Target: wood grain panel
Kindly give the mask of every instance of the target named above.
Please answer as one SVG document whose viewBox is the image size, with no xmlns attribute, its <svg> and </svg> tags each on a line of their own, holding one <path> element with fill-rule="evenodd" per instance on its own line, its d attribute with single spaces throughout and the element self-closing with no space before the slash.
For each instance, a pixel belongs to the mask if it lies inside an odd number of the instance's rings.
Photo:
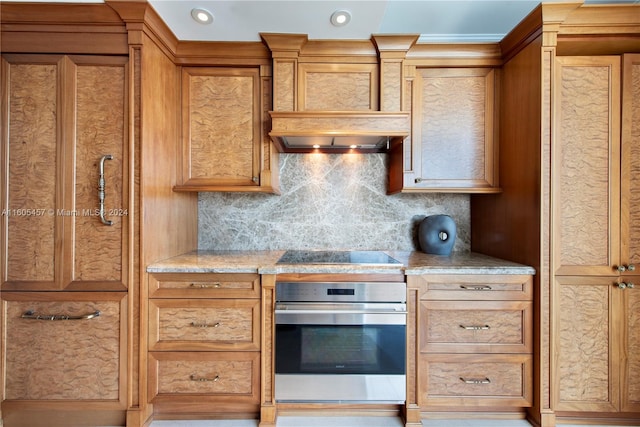
<svg viewBox="0 0 640 427">
<path fill-rule="evenodd" d="M 150 318 L 149 345 L 151 350 L 260 350 L 260 303 L 259 299 L 245 300 L 240 299 L 232 300 L 203 300 L 167 299 L 157 300 L 149 300 L 149 314 Z"/>
<path fill-rule="evenodd" d="M 619 57 L 603 57 L 597 58 L 557 58 L 557 132 L 555 180 L 557 184 L 555 196 L 557 213 L 554 228 L 558 237 L 556 272 L 560 274 L 579 274 L 573 267 L 601 267 L 603 273 L 607 274 L 613 264 L 617 262 L 619 251 L 618 241 L 619 201 L 618 185 L 619 175 L 618 129 L 619 123 Z"/>
<path fill-rule="evenodd" d="M 302 111 L 363 111 L 378 110 L 378 89 L 377 64 L 299 64 L 298 109 Z"/>
<path fill-rule="evenodd" d="M 256 153 L 259 153 L 260 117 L 259 112 L 259 74 L 257 69 L 237 69 L 209 68 L 200 70 L 191 68 L 183 70 L 183 108 L 183 136 L 186 140 L 185 145 L 186 165 L 184 166 L 188 171 L 188 179 L 203 180 L 229 184 L 243 183 L 247 185 L 256 184 L 258 173 Z"/>
<path fill-rule="evenodd" d="M 69 218 L 73 221 L 74 235 L 74 265 L 71 280 L 78 281 L 110 281 L 123 282 L 123 236 L 127 225 L 129 212 L 125 191 L 128 157 L 125 148 L 125 116 L 126 82 L 124 66 L 96 66 L 84 65 L 77 68 L 77 105 L 76 114 L 77 126 L 74 215 Z M 105 161 L 105 217 L 114 223 L 110 226 L 103 225 L 96 214 L 99 204 L 98 195 L 99 165 L 101 157 L 108 154 L 112 155 L 114 159 Z M 96 242 L 100 242 L 100 246 L 96 248 Z"/>
<path fill-rule="evenodd" d="M 611 292 L 615 278 L 588 278 L 556 277 L 556 337 L 555 342 L 556 354 L 555 367 L 557 388 L 556 403 L 556 410 L 591 410 L 612 411 L 617 404 L 617 386 L 609 387 L 612 380 L 610 369 L 614 362 L 610 352 L 614 345 L 610 320 Z"/>
<path fill-rule="evenodd" d="M 41 293 L 15 298 L 6 292 L 3 296 L 6 331 L 6 398 L 12 400 L 18 399 L 54 401 L 60 399 L 88 401 L 95 400 L 119 400 L 121 396 L 121 346 L 126 342 L 121 333 L 121 324 L 123 320 L 123 294 L 98 294 L 78 296 L 76 301 L 46 301 L 52 298 Z M 65 320 L 57 321 L 24 319 L 20 317 L 27 311 L 45 315 L 65 315 L 76 316 L 100 311 L 100 316 L 87 320 Z"/>
<path fill-rule="evenodd" d="M 479 302 L 461 301 L 422 301 L 420 305 L 422 323 L 419 327 L 421 344 L 420 348 L 421 352 L 492 353 L 523 353 L 530 352 L 532 348 L 531 336 L 532 324 L 532 302 L 491 302 L 485 301 Z"/>
<path fill-rule="evenodd" d="M 621 264 L 629 264 L 640 265 L 640 209 L 636 208 L 640 205 L 640 55 L 624 55 L 623 79 L 622 142 L 622 178 L 621 182 L 622 200 L 622 230 L 622 245 Z"/>
<path fill-rule="evenodd" d="M 274 76 L 274 91 L 273 110 L 278 111 L 296 111 L 295 93 L 294 90 L 297 65 L 297 62 L 293 60 L 288 60 L 280 59 L 278 60 L 274 60 L 274 68 L 273 72 Z"/>
<path fill-rule="evenodd" d="M 381 68 L 381 85 L 382 90 L 381 97 L 381 102 L 380 111 L 402 111 L 401 104 L 403 98 L 402 89 L 402 71 L 403 65 L 401 61 L 393 61 L 388 60 L 382 61 Z"/>
<path fill-rule="evenodd" d="M 6 262 L 4 280 L 15 281 L 43 281 L 54 283 L 54 264 L 56 211 L 59 206 L 56 198 L 57 184 L 56 173 L 58 162 L 56 139 L 57 131 L 57 66 L 53 64 L 7 64 L 9 85 L 8 150 L 4 161 L 8 166 L 8 179 L 6 192 L 8 199 L 8 205 L 3 204 L 3 222 L 7 222 Z"/>
<path fill-rule="evenodd" d="M 418 70 L 422 83 L 421 101 L 423 106 L 420 119 L 421 123 L 422 159 L 421 178 L 427 180 L 462 180 L 481 179 L 485 177 L 485 142 L 486 80 L 485 76 L 487 71 L 473 75 L 457 74 L 447 75 L 437 70 Z"/>
</svg>

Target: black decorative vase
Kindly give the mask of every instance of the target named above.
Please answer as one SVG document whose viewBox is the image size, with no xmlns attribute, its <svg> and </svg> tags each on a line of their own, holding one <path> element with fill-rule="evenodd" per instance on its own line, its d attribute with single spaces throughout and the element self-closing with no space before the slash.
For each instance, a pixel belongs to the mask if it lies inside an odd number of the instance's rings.
<svg viewBox="0 0 640 427">
<path fill-rule="evenodd" d="M 456 237 L 456 225 L 454 221 L 450 216 L 439 214 L 425 217 L 420 223 L 418 233 L 419 243 L 422 251 L 428 254 L 443 255 L 450 255 L 454 246 Z"/>
</svg>

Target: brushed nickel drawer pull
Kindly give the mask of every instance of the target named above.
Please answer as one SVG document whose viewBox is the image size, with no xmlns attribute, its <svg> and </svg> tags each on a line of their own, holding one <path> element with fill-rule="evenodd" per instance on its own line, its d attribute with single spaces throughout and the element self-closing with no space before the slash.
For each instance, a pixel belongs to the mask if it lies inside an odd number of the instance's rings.
<svg viewBox="0 0 640 427">
<path fill-rule="evenodd" d="M 481 291 L 492 290 L 491 286 L 487 285 L 460 285 L 460 288 L 467 290 Z"/>
<path fill-rule="evenodd" d="M 201 382 L 218 382 L 220 379 L 219 375 L 214 376 L 216 377 L 211 378 L 203 377 L 199 377 L 194 374 L 190 375 L 190 381 Z"/>
<path fill-rule="evenodd" d="M 460 327 L 466 330 L 489 330 L 491 326 L 487 325 L 468 325 L 470 326 L 462 325 L 461 323 Z"/>
<path fill-rule="evenodd" d="M 207 283 L 191 283 L 189 286 L 192 288 L 207 289 L 212 288 L 216 288 L 216 289 L 221 287 L 221 283 L 205 284 Z"/>
<path fill-rule="evenodd" d="M 114 225 L 112 221 L 105 218 L 105 187 L 104 166 L 105 160 L 113 160 L 113 156 L 109 154 L 102 156 L 99 165 L 99 181 L 98 185 L 99 207 L 99 216 L 102 223 L 108 226 Z"/>
<path fill-rule="evenodd" d="M 43 314 L 39 314 L 31 310 L 29 310 L 22 314 L 21 318 L 27 319 L 38 320 L 50 320 L 54 321 L 61 320 L 88 320 L 100 316 L 100 311 L 97 311 L 83 315 L 75 316 L 56 314 L 57 315 Z"/>
<path fill-rule="evenodd" d="M 191 325 L 192 327 L 207 328 L 211 327 L 216 328 L 220 327 L 220 322 L 217 322 L 213 324 L 201 323 L 191 322 Z"/>
<path fill-rule="evenodd" d="M 460 380 L 467 384 L 489 384 L 491 383 L 490 379 L 486 377 L 483 379 L 467 379 L 463 377 L 460 377 Z"/>
</svg>

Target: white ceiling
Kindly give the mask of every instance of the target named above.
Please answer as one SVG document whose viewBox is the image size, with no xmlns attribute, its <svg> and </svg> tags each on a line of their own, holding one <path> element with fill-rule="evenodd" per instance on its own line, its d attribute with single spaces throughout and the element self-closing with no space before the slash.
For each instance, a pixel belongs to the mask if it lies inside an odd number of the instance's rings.
<svg viewBox="0 0 640 427">
<path fill-rule="evenodd" d="M 148 0 L 179 40 L 210 41 L 260 41 L 260 33 L 288 33 L 307 34 L 310 39 L 354 39 L 369 40 L 372 34 L 421 34 L 420 42 L 456 42 L 497 41 L 501 39 L 541 2 L 533 0 L 312 0 Z M 348 10 L 352 15 L 351 22 L 343 27 L 333 27 L 330 22 L 331 13 L 339 9 Z M 213 23 L 205 26 L 191 19 L 191 10 L 197 7 L 204 8 L 214 15 Z M 584 4 L 601 3 L 640 3 L 640 0 L 585 0 Z M 102 3 L 104 0 L 54 0 L 55 2 Z M 578 1 L 582 0 L 545 0 L 549 2 Z M 22 0 L 2 0 L 7 1 L 26 1 Z M 47 0 L 30 0 L 37 2 Z"/>
</svg>

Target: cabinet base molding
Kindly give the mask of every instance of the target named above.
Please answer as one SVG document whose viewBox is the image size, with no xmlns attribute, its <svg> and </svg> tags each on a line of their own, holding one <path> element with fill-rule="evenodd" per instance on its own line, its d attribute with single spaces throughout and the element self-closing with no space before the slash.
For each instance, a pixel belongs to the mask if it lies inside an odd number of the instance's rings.
<svg viewBox="0 0 640 427">
<path fill-rule="evenodd" d="M 484 410 L 474 411 L 461 408 L 449 408 L 449 410 L 441 411 L 421 411 L 421 419 L 461 419 L 480 420 L 484 419 L 497 420 L 511 420 L 526 419 L 526 413 L 524 410 L 516 409 L 512 411 L 508 410 L 494 410 L 496 411 Z"/>
<path fill-rule="evenodd" d="M 597 413 L 592 414 L 586 413 L 577 413 L 572 414 L 568 413 L 556 412 L 556 425 L 561 427 L 564 424 L 606 425 L 617 426 L 631 426 L 635 427 L 640 425 L 640 413 L 627 414 L 613 413 Z"/>
<path fill-rule="evenodd" d="M 122 410 L 117 411 L 103 410 L 40 410 L 31 408 L 11 409 L 3 405 L 2 414 L 4 427 L 76 427 L 99 426 L 121 426 L 126 424 L 126 413 Z"/>
<path fill-rule="evenodd" d="M 287 404 L 277 404 L 278 416 L 292 416 L 323 417 L 334 416 L 357 417 L 355 416 L 371 417 L 375 416 L 388 417 L 401 416 L 401 406 L 393 404 L 342 404 L 320 403 L 316 404 L 312 403 L 291 403 Z"/>
</svg>

